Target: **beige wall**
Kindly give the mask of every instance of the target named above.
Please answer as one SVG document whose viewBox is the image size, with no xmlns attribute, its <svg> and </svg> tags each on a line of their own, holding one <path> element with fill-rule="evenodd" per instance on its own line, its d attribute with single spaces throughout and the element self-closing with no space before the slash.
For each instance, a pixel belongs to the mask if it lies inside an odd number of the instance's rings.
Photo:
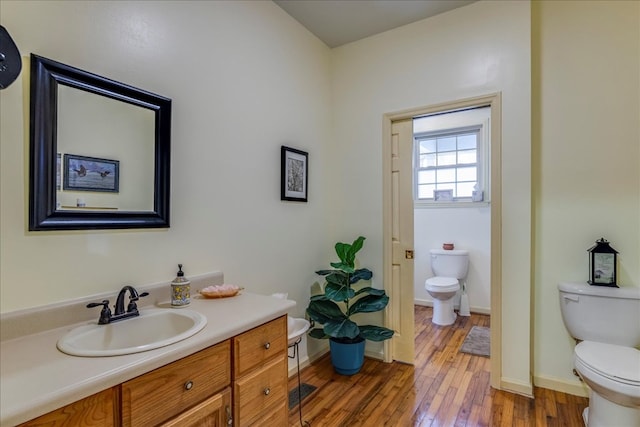
<svg viewBox="0 0 640 427">
<path fill-rule="evenodd" d="M 333 188 L 341 188 L 340 184 L 345 183 L 340 211 L 333 221 L 334 234 L 362 234 L 369 237 L 369 247 L 363 257 L 364 264 L 371 266 L 374 272 L 382 272 L 382 142 L 381 127 L 383 114 L 498 92 L 502 92 L 503 212 L 503 326 L 502 382 L 510 388 L 525 393 L 531 392 L 530 367 L 530 253 L 531 249 L 530 116 L 530 2 L 483 1 L 416 23 L 334 49 L 333 54 L 333 118 L 335 137 L 332 150 L 337 153 Z"/>
<path fill-rule="evenodd" d="M 22 86 L 28 67 L 13 85 L 0 92 L 1 216 L 0 300 L 2 313 L 119 289 L 124 284 L 138 285 L 172 280 L 180 261 L 189 276 L 217 270 L 224 271 L 226 281 L 259 293 L 286 292 L 298 302 L 297 312 L 304 312 L 315 270 L 323 266 L 332 244 L 326 237 L 327 217 L 324 167 L 328 155 L 326 142 L 329 138 L 329 49 L 272 2 L 97 2 L 75 1 L 0 2 L 0 18 L 25 56 L 33 52 L 173 99 L 172 135 L 171 228 L 164 230 L 85 231 L 71 232 L 28 232 L 26 223 L 28 175 L 28 91 Z M 309 203 L 280 202 L 280 147 L 284 144 L 310 152 Z"/>
<path fill-rule="evenodd" d="M 503 380 L 520 390 L 529 388 L 531 363 L 537 385 L 577 390 L 570 373 L 572 345 L 561 322 L 557 301 L 556 282 L 586 279 L 586 250 L 596 237 L 606 236 L 621 253 L 621 276 L 625 285 L 640 286 L 640 80 L 639 2 L 544 2 L 540 3 L 484 1 L 331 51 L 271 2 L 17 2 L 2 0 L 0 18 L 24 55 L 33 52 L 173 98 L 172 227 L 159 231 L 26 232 L 28 95 L 21 79 L 0 93 L 0 311 L 5 312 L 117 289 L 124 283 L 145 284 L 172 279 L 177 262 L 184 263 L 189 275 L 220 269 L 231 282 L 261 293 L 284 291 L 299 302 L 298 312 L 304 311 L 314 270 L 327 266 L 334 241 L 368 236 L 360 262 L 382 278 L 382 114 L 500 91 L 503 97 Z M 279 146 L 284 143 L 310 152 L 309 204 L 284 203 L 279 200 Z"/>
<path fill-rule="evenodd" d="M 533 169 L 535 242 L 534 261 L 534 366 L 535 384 L 578 393 L 584 390 L 572 373 L 572 354 L 574 343 L 563 326 L 558 302 L 557 283 L 561 281 L 586 281 L 588 277 L 587 249 L 600 237 L 606 237 L 620 253 L 619 268 L 620 282 L 626 286 L 640 286 L 640 3 L 636 1 L 545 1 L 533 3 L 533 143 L 534 165 Z"/>
</svg>

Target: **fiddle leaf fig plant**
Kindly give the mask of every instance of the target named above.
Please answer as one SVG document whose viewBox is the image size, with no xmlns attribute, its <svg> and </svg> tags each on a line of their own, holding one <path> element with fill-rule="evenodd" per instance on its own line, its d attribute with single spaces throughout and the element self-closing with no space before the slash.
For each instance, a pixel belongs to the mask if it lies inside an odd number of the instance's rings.
<svg viewBox="0 0 640 427">
<path fill-rule="evenodd" d="M 324 276 L 326 281 L 323 294 L 312 296 L 307 311 L 308 316 L 317 324 L 323 325 L 310 330 L 309 335 L 315 338 L 322 339 L 331 338 L 336 341 L 345 343 L 356 342 L 366 339 L 373 341 L 383 341 L 392 337 L 394 332 L 388 328 L 372 325 L 358 325 L 350 317 L 356 314 L 381 311 L 387 306 L 389 299 L 384 290 L 367 286 L 363 287 L 355 286 L 361 281 L 369 281 L 373 274 L 369 269 L 364 268 L 356 269 L 355 264 L 356 253 L 363 247 L 365 237 L 360 236 L 351 244 L 339 242 L 335 244 L 335 250 L 340 262 L 329 263 L 333 269 L 316 271 L 316 274 Z"/>
</svg>

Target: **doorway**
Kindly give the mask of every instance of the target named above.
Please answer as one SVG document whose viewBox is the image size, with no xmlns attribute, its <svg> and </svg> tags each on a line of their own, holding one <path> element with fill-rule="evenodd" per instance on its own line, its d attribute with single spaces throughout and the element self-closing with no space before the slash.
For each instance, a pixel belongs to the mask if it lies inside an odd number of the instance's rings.
<svg viewBox="0 0 640 427">
<path fill-rule="evenodd" d="M 385 343 L 385 360 L 413 363 L 415 354 L 413 313 L 415 300 L 414 280 L 415 260 L 414 244 L 413 160 L 413 119 L 445 112 L 458 111 L 487 106 L 491 108 L 490 121 L 489 187 L 485 190 L 491 195 L 490 210 L 490 274 L 491 350 L 491 386 L 499 389 L 501 374 L 501 192 L 501 98 L 498 93 L 491 95 L 388 114 L 383 118 L 383 202 L 384 278 L 385 288 L 390 298 L 390 303 L 385 314 L 385 325 L 397 332 L 395 338 Z"/>
</svg>

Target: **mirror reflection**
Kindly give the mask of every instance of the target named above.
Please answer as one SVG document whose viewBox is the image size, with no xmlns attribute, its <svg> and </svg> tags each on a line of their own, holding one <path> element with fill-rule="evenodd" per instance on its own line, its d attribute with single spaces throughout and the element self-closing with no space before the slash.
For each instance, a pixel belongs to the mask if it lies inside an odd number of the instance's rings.
<svg viewBox="0 0 640 427">
<path fill-rule="evenodd" d="M 154 137 L 154 113 L 150 110 L 66 86 L 60 85 L 58 91 L 57 161 L 59 165 L 56 181 L 57 210 L 110 210 L 153 211 Z"/>
</svg>

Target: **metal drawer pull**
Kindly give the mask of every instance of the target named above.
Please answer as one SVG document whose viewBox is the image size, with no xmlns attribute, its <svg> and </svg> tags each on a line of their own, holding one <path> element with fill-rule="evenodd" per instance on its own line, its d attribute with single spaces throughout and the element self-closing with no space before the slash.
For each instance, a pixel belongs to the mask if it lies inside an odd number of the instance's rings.
<svg viewBox="0 0 640 427">
<path fill-rule="evenodd" d="M 193 382 L 191 381 L 189 381 L 184 384 L 185 391 L 186 390 L 191 390 L 193 386 Z"/>
<path fill-rule="evenodd" d="M 268 350 L 270 347 L 270 342 L 266 342 L 264 345 L 264 348 Z"/>
<path fill-rule="evenodd" d="M 268 387 L 264 389 L 264 394 L 265 396 L 270 394 L 270 388 Z"/>
</svg>

